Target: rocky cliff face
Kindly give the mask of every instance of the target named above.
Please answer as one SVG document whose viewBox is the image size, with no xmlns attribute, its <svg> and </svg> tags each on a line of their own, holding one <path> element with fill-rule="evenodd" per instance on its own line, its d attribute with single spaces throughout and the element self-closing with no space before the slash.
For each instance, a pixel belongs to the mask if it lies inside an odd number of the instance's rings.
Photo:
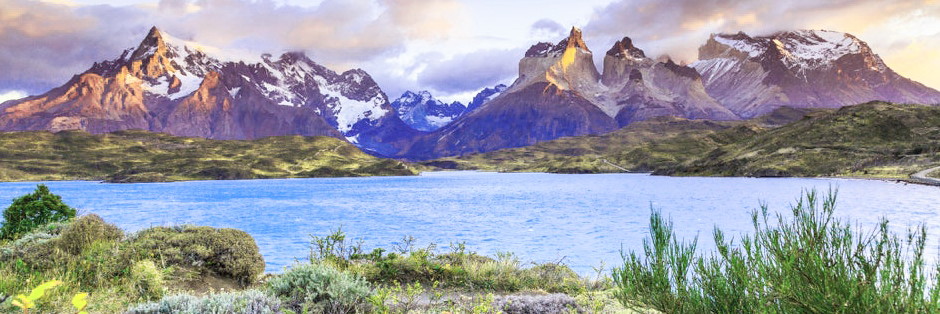
<svg viewBox="0 0 940 314">
<path fill-rule="evenodd" d="M 625 37 L 613 46 L 605 55 L 602 80 L 606 92 L 596 96 L 596 102 L 609 114 L 613 115 L 620 126 L 625 126 L 633 122 L 660 116 L 672 116 L 695 119 L 732 120 L 738 117 L 706 93 L 701 77 L 695 69 L 676 64 L 671 60 L 660 62 L 647 58 L 642 50 L 634 46 L 630 37 Z"/>
<path fill-rule="evenodd" d="M 276 58 L 266 55 L 254 60 L 246 60 L 226 55 L 214 49 L 178 39 L 153 28 L 137 48 L 126 50 L 119 58 L 96 64 L 64 85 L 41 95 L 0 105 L 0 130 L 57 130 L 79 129 L 97 133 L 128 129 L 141 129 L 178 135 L 223 139 L 249 139 L 278 135 L 323 135 L 344 138 L 378 154 L 391 154 L 398 150 L 389 143 L 416 134 L 402 123 L 391 107 L 386 96 L 368 74 L 361 70 L 351 70 L 340 74 L 319 65 L 300 53 L 288 53 Z"/>
<path fill-rule="evenodd" d="M 929 104 L 940 103 L 940 93 L 921 84 L 902 77 L 885 65 L 879 56 L 874 53 L 866 43 L 849 34 L 839 32 L 815 30 L 800 30 L 753 37 L 743 33 L 713 35 L 699 50 L 699 61 L 691 65 L 701 73 L 708 93 L 732 111 L 745 119 L 769 112 L 781 106 L 804 108 L 833 108 L 876 100 Z"/>
<path fill-rule="evenodd" d="M 400 157 L 411 159 L 428 159 L 443 156 L 452 156 L 491 151 L 503 148 L 527 146 L 538 142 L 562 137 L 604 133 L 617 129 L 616 123 L 592 103 L 573 91 L 560 89 L 559 87 L 547 82 L 537 82 L 512 92 L 501 95 L 479 109 L 436 131 L 418 139 L 415 143 L 403 151 Z"/>
<path fill-rule="evenodd" d="M 519 77 L 507 92 L 511 93 L 520 90 L 537 83 L 550 83 L 562 90 L 580 90 L 591 89 L 595 87 L 600 76 L 593 62 L 593 55 L 583 40 L 581 30 L 576 28 L 572 28 L 569 37 L 564 39 L 557 44 L 553 45 L 549 43 L 540 43 L 533 46 L 528 50 L 519 65 Z"/>
<path fill-rule="evenodd" d="M 419 159 L 484 152 L 502 148 L 524 146 L 561 137 L 610 132 L 617 128 L 616 122 L 585 96 L 585 91 L 597 89 L 600 76 L 594 65 L 591 52 L 582 39 L 580 30 L 573 27 L 569 36 L 557 44 L 539 43 L 529 48 L 519 65 L 519 77 L 509 88 L 478 109 L 467 114 L 448 125 L 420 138 L 401 152 L 400 157 Z"/>
</svg>

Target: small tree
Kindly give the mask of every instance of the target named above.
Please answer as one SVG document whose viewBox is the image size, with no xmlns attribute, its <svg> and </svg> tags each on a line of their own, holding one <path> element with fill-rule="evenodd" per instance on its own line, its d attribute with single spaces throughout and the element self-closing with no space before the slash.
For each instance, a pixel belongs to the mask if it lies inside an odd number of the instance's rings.
<svg viewBox="0 0 940 314">
<path fill-rule="evenodd" d="M 22 196 L 14 200 L 13 202 L 3 213 L 4 221 L 0 230 L 0 239 L 13 239 L 31 231 L 36 228 L 47 223 L 66 221 L 76 216 L 76 210 L 63 203 L 60 196 L 50 193 L 49 189 L 44 185 L 40 184 L 33 193 Z"/>
</svg>

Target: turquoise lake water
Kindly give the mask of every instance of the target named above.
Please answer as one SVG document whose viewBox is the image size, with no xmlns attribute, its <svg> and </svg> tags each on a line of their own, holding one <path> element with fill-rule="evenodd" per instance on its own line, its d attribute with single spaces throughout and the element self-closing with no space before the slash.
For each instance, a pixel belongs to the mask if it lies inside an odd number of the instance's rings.
<svg viewBox="0 0 940 314">
<path fill-rule="evenodd" d="M 766 202 L 772 211 L 785 212 L 805 189 L 839 189 L 837 216 L 853 219 L 865 226 L 874 226 L 880 217 L 888 217 L 895 231 L 904 232 L 907 226 L 924 223 L 930 228 L 930 248 L 940 248 L 940 188 L 873 180 L 783 178 L 732 178 L 666 177 L 637 174 L 574 175 L 529 173 L 507 174 L 477 172 L 439 172 L 408 177 L 335 178 L 124 184 L 109 184 L 93 182 L 46 182 L 50 189 L 82 213 L 94 213 L 130 232 L 153 226 L 190 224 L 243 229 L 255 238 L 271 272 L 278 272 L 297 260 L 306 261 L 310 235 L 325 235 L 340 226 L 350 237 L 363 240 L 366 248 L 381 247 L 390 249 L 405 236 L 413 236 L 420 247 L 435 242 L 441 251 L 446 251 L 450 242 L 466 241 L 467 249 L 493 256 L 497 252 L 513 252 L 525 262 L 563 261 L 584 275 L 603 262 L 609 267 L 621 262 L 620 250 L 641 250 L 651 206 L 671 217 L 680 236 L 689 238 L 699 235 L 701 250 L 714 248 L 710 235 L 714 226 L 721 226 L 729 236 L 751 231 L 750 212 Z M 15 197 L 32 191 L 37 183 L 0 183 L 2 207 Z"/>
</svg>

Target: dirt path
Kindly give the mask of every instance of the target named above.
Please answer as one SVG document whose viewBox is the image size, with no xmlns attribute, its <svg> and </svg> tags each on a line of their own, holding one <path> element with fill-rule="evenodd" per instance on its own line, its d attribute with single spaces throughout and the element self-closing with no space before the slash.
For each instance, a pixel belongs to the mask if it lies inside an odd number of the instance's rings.
<svg viewBox="0 0 940 314">
<path fill-rule="evenodd" d="M 940 167 L 936 167 L 928 169 L 916 173 L 911 176 L 910 180 L 914 182 L 924 184 L 931 185 L 940 186 L 940 179 L 928 177 L 928 174 L 932 173 L 932 172 L 940 170 Z"/>
</svg>

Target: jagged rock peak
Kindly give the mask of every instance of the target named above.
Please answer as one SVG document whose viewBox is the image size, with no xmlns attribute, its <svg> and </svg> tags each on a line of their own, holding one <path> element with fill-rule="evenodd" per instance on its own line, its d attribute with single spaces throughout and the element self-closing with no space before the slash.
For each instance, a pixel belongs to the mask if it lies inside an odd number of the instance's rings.
<svg viewBox="0 0 940 314">
<path fill-rule="evenodd" d="M 543 57 L 547 56 L 550 51 L 554 48 L 553 44 L 546 42 L 539 42 L 529 48 L 525 54 L 525 57 Z"/>
<path fill-rule="evenodd" d="M 641 59 L 646 57 L 644 51 L 634 46 L 631 38 L 625 36 L 620 40 L 616 42 L 613 46 L 607 53 L 607 55 L 619 58 L 632 57 L 630 58 Z"/>
<path fill-rule="evenodd" d="M 569 48 L 578 48 L 590 53 L 591 52 L 582 38 L 582 31 L 576 27 L 572 27 L 569 36 L 562 40 L 557 44 L 553 44 L 546 42 L 540 42 L 530 47 L 526 52 L 525 57 L 553 57 L 561 55 L 566 50 Z"/>
<path fill-rule="evenodd" d="M 572 27 L 570 32 L 569 37 L 562 41 L 562 43 L 565 43 L 565 48 L 580 48 L 589 52 L 590 51 L 585 43 L 582 38 L 582 31 L 576 27 Z M 558 46 L 563 46 L 560 42 Z"/>
<path fill-rule="evenodd" d="M 148 34 L 131 56 L 131 60 L 139 60 L 147 57 L 161 50 L 166 50 L 165 43 L 162 32 L 154 25 L 150 30 Z"/>
<path fill-rule="evenodd" d="M 701 77 L 700 73 L 694 68 L 684 65 L 677 64 L 669 57 L 665 62 L 661 62 L 664 64 L 665 68 L 681 76 L 687 77 L 693 79 L 700 79 Z"/>
<path fill-rule="evenodd" d="M 304 52 L 300 51 L 289 51 L 284 53 L 280 57 L 281 61 L 289 64 L 293 64 L 298 62 L 302 62 L 309 63 L 313 62 Z M 270 56 L 270 54 L 264 54 L 264 56 Z"/>
</svg>

